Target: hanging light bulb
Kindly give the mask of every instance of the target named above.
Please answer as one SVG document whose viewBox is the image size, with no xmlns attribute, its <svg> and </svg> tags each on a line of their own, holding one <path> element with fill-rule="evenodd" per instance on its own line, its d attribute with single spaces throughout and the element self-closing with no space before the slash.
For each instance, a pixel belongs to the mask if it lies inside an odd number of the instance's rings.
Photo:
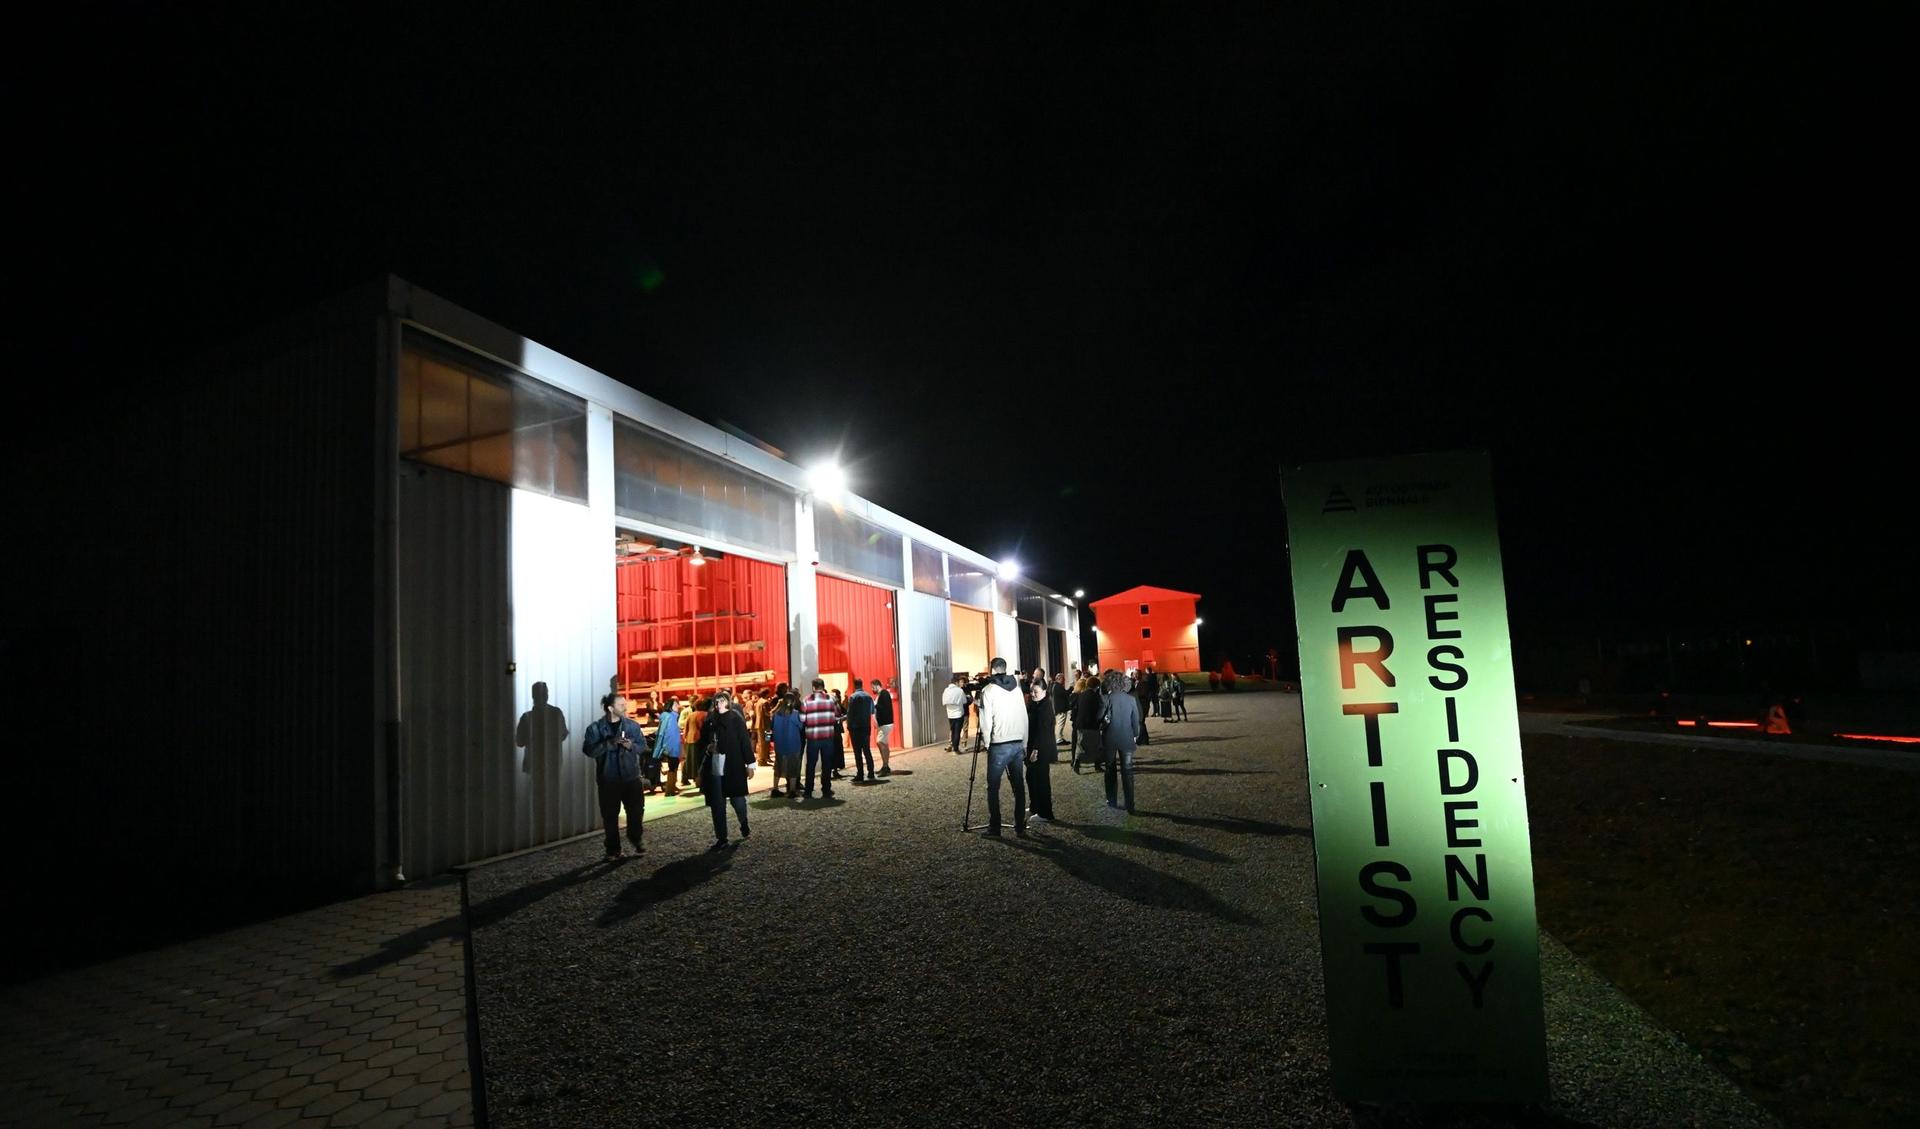
<svg viewBox="0 0 1920 1129">
<path fill-rule="evenodd" d="M 696 546 L 689 561 L 690 566 L 695 567 L 699 567 L 704 566 L 707 562 L 703 556 L 700 548 Z"/>
</svg>

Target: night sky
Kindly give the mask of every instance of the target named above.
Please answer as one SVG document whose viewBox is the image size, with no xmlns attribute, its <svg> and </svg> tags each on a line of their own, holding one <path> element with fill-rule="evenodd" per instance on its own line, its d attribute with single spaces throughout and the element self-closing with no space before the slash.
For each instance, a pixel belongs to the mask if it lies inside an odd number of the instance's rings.
<svg viewBox="0 0 1920 1129">
<path fill-rule="evenodd" d="M 1058 3 L 989 10 L 977 5 L 631 7 L 606 22 L 565 22 L 543 5 L 524 23 L 425 5 L 393 5 L 377 22 L 307 5 L 297 15 L 189 23 L 167 6 L 79 6 L 25 54 L 12 79 L 24 253 L 11 256 L 30 385 L 22 407 L 62 434 L 75 379 L 121 386 L 182 379 L 169 365 L 200 347 L 388 270 L 693 413 L 759 435 L 802 462 L 839 450 L 858 493 L 983 551 L 1017 556 L 1045 584 L 1103 595 L 1141 582 L 1203 592 L 1207 658 L 1291 645 L 1277 470 L 1302 461 L 1483 445 L 1495 454 L 1516 632 L 1591 620 L 1758 623 L 1811 615 L 1908 618 L 1914 446 L 1906 342 L 1913 239 L 1890 19 L 1840 25 L 1804 6 L 1339 5 L 1313 15 L 1277 7 Z"/>
</svg>

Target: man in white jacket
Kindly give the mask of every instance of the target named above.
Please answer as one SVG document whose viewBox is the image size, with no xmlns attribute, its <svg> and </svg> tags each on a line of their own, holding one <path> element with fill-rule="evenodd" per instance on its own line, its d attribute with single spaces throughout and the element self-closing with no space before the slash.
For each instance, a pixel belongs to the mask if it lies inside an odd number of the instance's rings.
<svg viewBox="0 0 1920 1129">
<path fill-rule="evenodd" d="M 954 674 L 943 694 L 942 702 L 950 727 L 950 751 L 957 754 L 961 752 L 961 742 L 967 707 L 967 695 L 961 684 L 964 675 Z"/>
<path fill-rule="evenodd" d="M 1026 797 L 1024 763 L 1028 732 L 1028 719 L 1026 698 L 1015 679 L 1007 673 L 1007 662 L 996 657 L 990 664 L 992 675 L 980 692 L 981 730 L 987 749 L 989 775 L 987 795 L 989 815 L 987 835 L 997 837 L 1001 834 L 1000 783 L 1003 775 L 1010 779 L 1014 797 L 1014 820 L 1016 835 L 1026 838 Z"/>
</svg>

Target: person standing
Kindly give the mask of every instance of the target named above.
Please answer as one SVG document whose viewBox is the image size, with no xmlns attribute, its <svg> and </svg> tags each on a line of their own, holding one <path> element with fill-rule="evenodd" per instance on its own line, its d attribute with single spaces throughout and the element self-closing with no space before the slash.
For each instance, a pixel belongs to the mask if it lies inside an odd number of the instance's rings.
<svg viewBox="0 0 1920 1129">
<path fill-rule="evenodd" d="M 680 715 L 673 698 L 668 698 L 663 709 L 658 715 L 658 724 L 653 752 L 654 758 L 666 765 L 664 781 L 662 785 L 665 796 L 678 796 L 678 777 L 682 754 L 682 735 L 680 725 Z"/>
<path fill-rule="evenodd" d="M 822 796 L 830 799 L 833 793 L 831 783 L 835 720 L 834 702 L 826 692 L 824 680 L 815 678 L 812 684 L 812 691 L 804 702 L 802 710 L 805 739 L 805 780 L 803 796 L 810 799 L 813 795 L 816 765 L 819 769 Z"/>
<path fill-rule="evenodd" d="M 834 728 L 834 753 L 832 775 L 833 781 L 843 779 L 842 771 L 846 762 L 846 736 L 845 729 L 846 713 L 844 697 L 840 689 L 834 688 L 831 693 L 835 713 Z"/>
<path fill-rule="evenodd" d="M 894 699 L 885 679 L 875 678 L 874 685 L 876 690 L 875 709 L 875 721 L 878 731 L 878 750 L 881 764 L 879 775 L 890 776 L 889 748 L 895 724 L 895 712 Z"/>
<path fill-rule="evenodd" d="M 684 761 L 684 779 L 688 786 L 700 790 L 701 752 L 703 747 L 704 725 L 710 709 L 710 700 L 696 697 L 692 702 L 689 710 L 682 720 L 683 743 L 686 754 Z"/>
<path fill-rule="evenodd" d="M 1071 690 L 1064 673 L 1056 673 L 1049 690 L 1056 722 L 1055 745 L 1068 741 L 1071 722 Z"/>
<path fill-rule="evenodd" d="M 966 715 L 968 696 L 962 685 L 963 674 L 955 673 L 943 693 L 942 704 L 947 717 L 950 730 L 950 751 L 956 754 L 960 753 Z"/>
<path fill-rule="evenodd" d="M 648 749 L 645 735 L 639 724 L 627 716 L 627 700 L 614 691 L 602 697 L 603 716 L 589 725 L 583 739 L 583 753 L 596 762 L 596 780 L 599 804 L 604 826 L 605 858 L 612 863 L 622 858 L 619 830 L 620 808 L 626 807 L 627 835 L 636 856 L 644 853 L 642 842 L 645 789 L 641 762 Z"/>
<path fill-rule="evenodd" d="M 1030 820 L 1052 821 L 1054 817 L 1051 799 L 1050 770 L 1057 756 L 1058 745 L 1053 698 L 1054 684 L 1048 682 L 1043 671 L 1036 670 L 1028 695 L 1028 744 L 1025 771 L 1031 811 Z"/>
<path fill-rule="evenodd" d="M 771 763 L 769 747 L 764 738 L 768 715 L 768 702 L 761 691 L 750 688 L 744 691 L 744 704 L 741 711 L 745 717 L 751 741 L 752 753 L 757 765 L 765 766 Z"/>
<path fill-rule="evenodd" d="M 1183 679 L 1176 676 L 1169 678 L 1173 689 L 1173 703 L 1178 719 L 1182 721 L 1187 720 L 1187 711 L 1185 703 L 1185 689 Z"/>
<path fill-rule="evenodd" d="M 1138 745 L 1149 745 L 1150 741 L 1146 723 L 1146 719 L 1149 707 L 1145 689 L 1144 674 L 1136 670 L 1129 678 L 1128 691 L 1135 701 L 1138 721 L 1136 732 L 1136 740 Z"/>
<path fill-rule="evenodd" d="M 999 785 L 1003 774 L 1009 778 L 1014 796 L 1014 823 L 1017 837 L 1026 838 L 1026 790 L 1022 765 L 1027 744 L 1028 707 L 1017 681 L 1008 673 L 1005 659 L 996 658 L 991 661 L 991 675 L 980 692 L 981 739 L 986 742 L 988 761 L 987 795 L 989 816 L 988 836 L 1001 836 L 1002 820 Z"/>
<path fill-rule="evenodd" d="M 853 691 L 845 703 L 847 736 L 851 743 L 856 767 L 855 783 L 876 781 L 871 744 L 874 706 L 872 697 L 866 692 L 862 680 L 854 679 L 852 685 Z"/>
<path fill-rule="evenodd" d="M 1134 760 L 1136 737 L 1144 723 L 1140 720 L 1138 700 L 1129 691 L 1119 671 L 1108 671 L 1102 696 L 1106 712 L 1104 764 L 1106 798 L 1109 807 L 1119 807 L 1116 795 L 1116 776 L 1124 786 L 1125 810 L 1131 813 L 1134 809 Z"/>
<path fill-rule="evenodd" d="M 796 800 L 800 794 L 799 772 L 800 760 L 805 743 L 805 729 L 798 702 L 790 695 L 782 695 L 771 719 L 772 738 L 776 761 L 776 780 L 771 794 L 776 798 L 781 797 L 780 782 L 786 781 L 785 797 Z"/>
<path fill-rule="evenodd" d="M 1075 736 L 1080 752 L 1079 760 L 1091 765 L 1096 772 L 1104 771 L 1105 759 L 1103 732 L 1104 704 L 1100 687 L 1089 678 L 1083 678 L 1081 688 L 1075 695 L 1073 707 Z"/>
<path fill-rule="evenodd" d="M 1177 680 L 1170 675 L 1159 678 L 1158 695 L 1159 715 L 1163 722 L 1170 723 L 1174 721 L 1173 710 L 1174 686 Z"/>
<path fill-rule="evenodd" d="M 725 850 L 729 845 L 726 809 L 730 803 L 736 813 L 742 840 L 750 838 L 747 803 L 748 783 L 755 769 L 751 734 L 740 711 L 735 709 L 729 691 L 722 689 L 713 698 L 706 728 L 708 732 L 701 772 L 702 791 L 712 812 L 716 839 L 709 851 Z"/>
</svg>

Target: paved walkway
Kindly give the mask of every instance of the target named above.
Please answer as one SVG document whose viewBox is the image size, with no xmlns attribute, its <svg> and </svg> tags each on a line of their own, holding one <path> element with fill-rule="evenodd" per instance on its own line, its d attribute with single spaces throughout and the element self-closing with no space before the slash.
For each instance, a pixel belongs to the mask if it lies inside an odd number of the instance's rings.
<svg viewBox="0 0 1920 1129">
<path fill-rule="evenodd" d="M 439 1127 L 473 1125 L 466 1030 L 464 934 L 458 882 L 440 881 L 349 901 L 208 938 L 0 990 L 0 1122 L 24 1126 L 274 1127 L 292 1125 Z"/>
</svg>

